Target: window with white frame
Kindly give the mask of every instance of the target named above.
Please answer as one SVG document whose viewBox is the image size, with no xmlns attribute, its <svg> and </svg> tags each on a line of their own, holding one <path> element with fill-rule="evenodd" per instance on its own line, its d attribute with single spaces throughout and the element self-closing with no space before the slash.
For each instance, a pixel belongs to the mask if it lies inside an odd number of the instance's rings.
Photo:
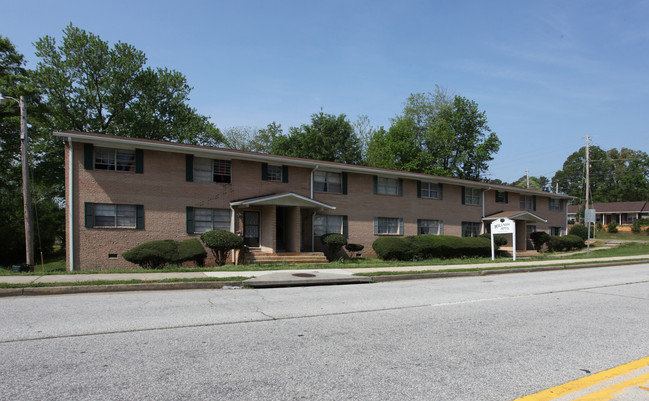
<svg viewBox="0 0 649 401">
<path fill-rule="evenodd" d="M 321 236 L 325 234 L 332 233 L 343 234 L 343 216 L 337 215 L 316 215 L 314 221 L 314 236 Z"/>
<path fill-rule="evenodd" d="M 374 233 L 378 235 L 403 235 L 403 218 L 381 217 L 376 217 L 374 220 Z"/>
<path fill-rule="evenodd" d="M 282 166 L 272 165 L 268 165 L 267 168 L 267 176 L 269 181 L 277 181 L 282 182 Z"/>
<path fill-rule="evenodd" d="M 94 168 L 98 170 L 127 171 L 135 171 L 135 151 L 131 150 L 95 147 L 94 152 L 94 160 L 95 158 Z"/>
<path fill-rule="evenodd" d="M 475 222 L 462 222 L 462 236 L 465 237 L 477 237 L 480 235 L 481 227 L 481 223 Z"/>
<path fill-rule="evenodd" d="M 439 220 L 418 219 L 418 223 L 417 234 L 420 235 L 432 234 L 435 235 L 443 235 L 443 223 Z"/>
<path fill-rule="evenodd" d="M 563 210 L 563 200 L 561 199 L 549 199 L 549 210 L 554 211 L 559 211 Z"/>
<path fill-rule="evenodd" d="M 399 193 L 399 180 L 395 178 L 376 177 L 376 194 L 396 195 L 400 194 Z"/>
<path fill-rule="evenodd" d="M 136 205 L 106 204 L 94 204 L 94 227 L 119 227 L 136 228 Z"/>
<path fill-rule="evenodd" d="M 342 174 L 340 173 L 324 171 L 316 171 L 314 174 L 314 187 L 315 191 L 322 192 L 342 193 Z"/>
<path fill-rule="evenodd" d="M 473 188 L 465 187 L 464 192 L 464 204 L 469 205 L 480 205 L 481 203 L 481 190 L 477 188 Z"/>
<path fill-rule="evenodd" d="M 554 236 L 558 236 L 562 235 L 562 227 L 555 227 L 551 226 L 550 228 L 549 226 L 550 234 L 550 235 Z"/>
<path fill-rule="evenodd" d="M 421 182 L 421 198 L 440 199 L 441 197 L 441 191 L 439 183 Z"/>
<path fill-rule="evenodd" d="M 230 231 L 230 210 L 226 209 L 218 209 L 194 208 L 194 232 L 199 233 L 214 230 L 223 230 Z"/>
<path fill-rule="evenodd" d="M 520 195 L 520 209 L 523 210 L 532 210 L 533 208 L 533 196 L 527 195 Z"/>
<path fill-rule="evenodd" d="M 204 158 L 194 158 L 193 165 L 193 179 L 197 182 L 210 182 L 231 183 L 231 162 L 227 160 L 216 160 Z"/>
</svg>

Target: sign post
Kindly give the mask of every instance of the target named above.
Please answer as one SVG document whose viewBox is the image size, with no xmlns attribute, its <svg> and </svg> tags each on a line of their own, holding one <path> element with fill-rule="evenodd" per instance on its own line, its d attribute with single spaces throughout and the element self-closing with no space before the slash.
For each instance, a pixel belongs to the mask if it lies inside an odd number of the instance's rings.
<svg viewBox="0 0 649 401">
<path fill-rule="evenodd" d="M 589 255 L 590 246 L 590 242 L 591 234 L 590 236 L 591 223 L 595 223 L 596 221 L 596 210 L 594 209 L 585 209 L 584 214 L 584 219 L 587 225 L 587 255 Z"/>
<path fill-rule="evenodd" d="M 515 225 L 515 221 L 508 218 L 500 218 L 492 221 L 491 226 L 491 240 L 492 260 L 495 260 L 494 234 L 512 234 L 513 242 L 513 260 L 516 261 L 516 242 Z"/>
</svg>

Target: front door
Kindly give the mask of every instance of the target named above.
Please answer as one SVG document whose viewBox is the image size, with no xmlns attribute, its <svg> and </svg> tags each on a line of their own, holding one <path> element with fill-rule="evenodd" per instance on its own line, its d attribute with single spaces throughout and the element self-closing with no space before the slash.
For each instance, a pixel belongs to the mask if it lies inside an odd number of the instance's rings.
<svg viewBox="0 0 649 401">
<path fill-rule="evenodd" d="M 285 225 L 286 217 L 285 212 L 285 208 L 277 206 L 276 209 L 276 251 L 280 252 L 281 251 L 286 251 L 286 244 Z"/>
<path fill-rule="evenodd" d="M 256 211 L 244 211 L 244 244 L 249 247 L 256 248 L 260 246 L 260 213 Z"/>
</svg>

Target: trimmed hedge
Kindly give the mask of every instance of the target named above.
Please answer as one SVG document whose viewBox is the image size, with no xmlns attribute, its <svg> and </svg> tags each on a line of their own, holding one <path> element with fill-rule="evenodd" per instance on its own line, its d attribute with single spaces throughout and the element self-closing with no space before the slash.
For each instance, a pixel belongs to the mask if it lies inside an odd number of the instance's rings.
<svg viewBox="0 0 649 401">
<path fill-rule="evenodd" d="M 330 261 L 335 260 L 338 254 L 342 249 L 343 246 L 347 245 L 347 240 L 345 236 L 341 234 L 337 233 L 329 233 L 321 235 L 320 239 L 322 243 L 326 248 L 327 252 L 327 259 Z"/>
<path fill-rule="evenodd" d="M 352 243 L 345 245 L 345 249 L 350 252 L 353 253 L 359 252 L 363 250 L 364 249 L 364 245 L 360 244 Z"/>
<path fill-rule="evenodd" d="M 502 246 L 507 245 L 508 241 L 506 237 L 502 235 L 495 234 L 494 237 L 494 244 L 497 250 Z M 487 239 L 491 242 L 491 234 L 489 233 L 484 233 L 479 236 Z"/>
<path fill-rule="evenodd" d="M 585 226 L 581 224 L 576 224 L 569 230 L 568 235 L 575 235 L 581 237 L 585 241 L 588 237 L 588 228 Z"/>
<path fill-rule="evenodd" d="M 616 222 L 612 221 L 607 225 L 607 231 L 610 233 L 618 233 L 618 225 Z"/>
<path fill-rule="evenodd" d="M 223 230 L 213 230 L 203 233 L 200 237 L 201 241 L 211 250 L 215 258 L 217 265 L 221 266 L 225 264 L 230 250 L 235 249 L 242 249 L 245 247 L 243 238 L 232 232 Z"/>
<path fill-rule="evenodd" d="M 536 231 L 538 232 L 533 232 L 530 236 L 535 248 L 538 252 L 541 252 L 543 245 L 544 245 L 549 242 L 551 237 L 548 233 L 542 231 Z"/>
<path fill-rule="evenodd" d="M 374 250 L 381 259 L 388 260 L 405 260 L 439 258 L 480 257 L 488 257 L 491 253 L 491 246 L 490 239 L 482 237 L 468 238 L 470 237 L 459 237 L 439 235 L 420 235 L 403 238 L 391 237 L 382 237 L 375 240 L 372 246 Z"/>
<path fill-rule="evenodd" d="M 574 235 L 568 235 L 566 236 L 551 236 L 548 245 L 549 250 L 554 252 L 561 251 L 567 251 L 575 249 L 581 249 L 587 246 L 584 241 L 581 237 Z"/>
<path fill-rule="evenodd" d="M 197 266 L 202 267 L 204 266 L 207 253 L 200 241 L 195 238 L 180 241 L 178 244 L 178 254 L 177 258 L 174 262 L 181 263 L 187 261 L 191 261 L 195 262 Z"/>
<path fill-rule="evenodd" d="M 169 263 L 176 260 L 178 255 L 178 247 L 176 241 L 172 240 L 157 240 L 143 243 L 122 254 L 123 258 L 128 261 L 137 264 L 145 269 L 158 269 L 162 268 Z"/>
</svg>

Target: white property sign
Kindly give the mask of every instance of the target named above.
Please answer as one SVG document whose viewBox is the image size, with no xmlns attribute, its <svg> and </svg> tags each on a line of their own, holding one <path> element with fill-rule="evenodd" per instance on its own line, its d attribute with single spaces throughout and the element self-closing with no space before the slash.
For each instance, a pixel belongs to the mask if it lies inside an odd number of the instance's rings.
<svg viewBox="0 0 649 401">
<path fill-rule="evenodd" d="M 515 221 L 508 218 L 500 218 L 492 221 L 491 226 L 491 240 L 492 260 L 495 260 L 495 253 L 494 234 L 512 234 L 513 254 L 513 260 L 516 261 L 516 242 L 515 225 Z"/>
</svg>

